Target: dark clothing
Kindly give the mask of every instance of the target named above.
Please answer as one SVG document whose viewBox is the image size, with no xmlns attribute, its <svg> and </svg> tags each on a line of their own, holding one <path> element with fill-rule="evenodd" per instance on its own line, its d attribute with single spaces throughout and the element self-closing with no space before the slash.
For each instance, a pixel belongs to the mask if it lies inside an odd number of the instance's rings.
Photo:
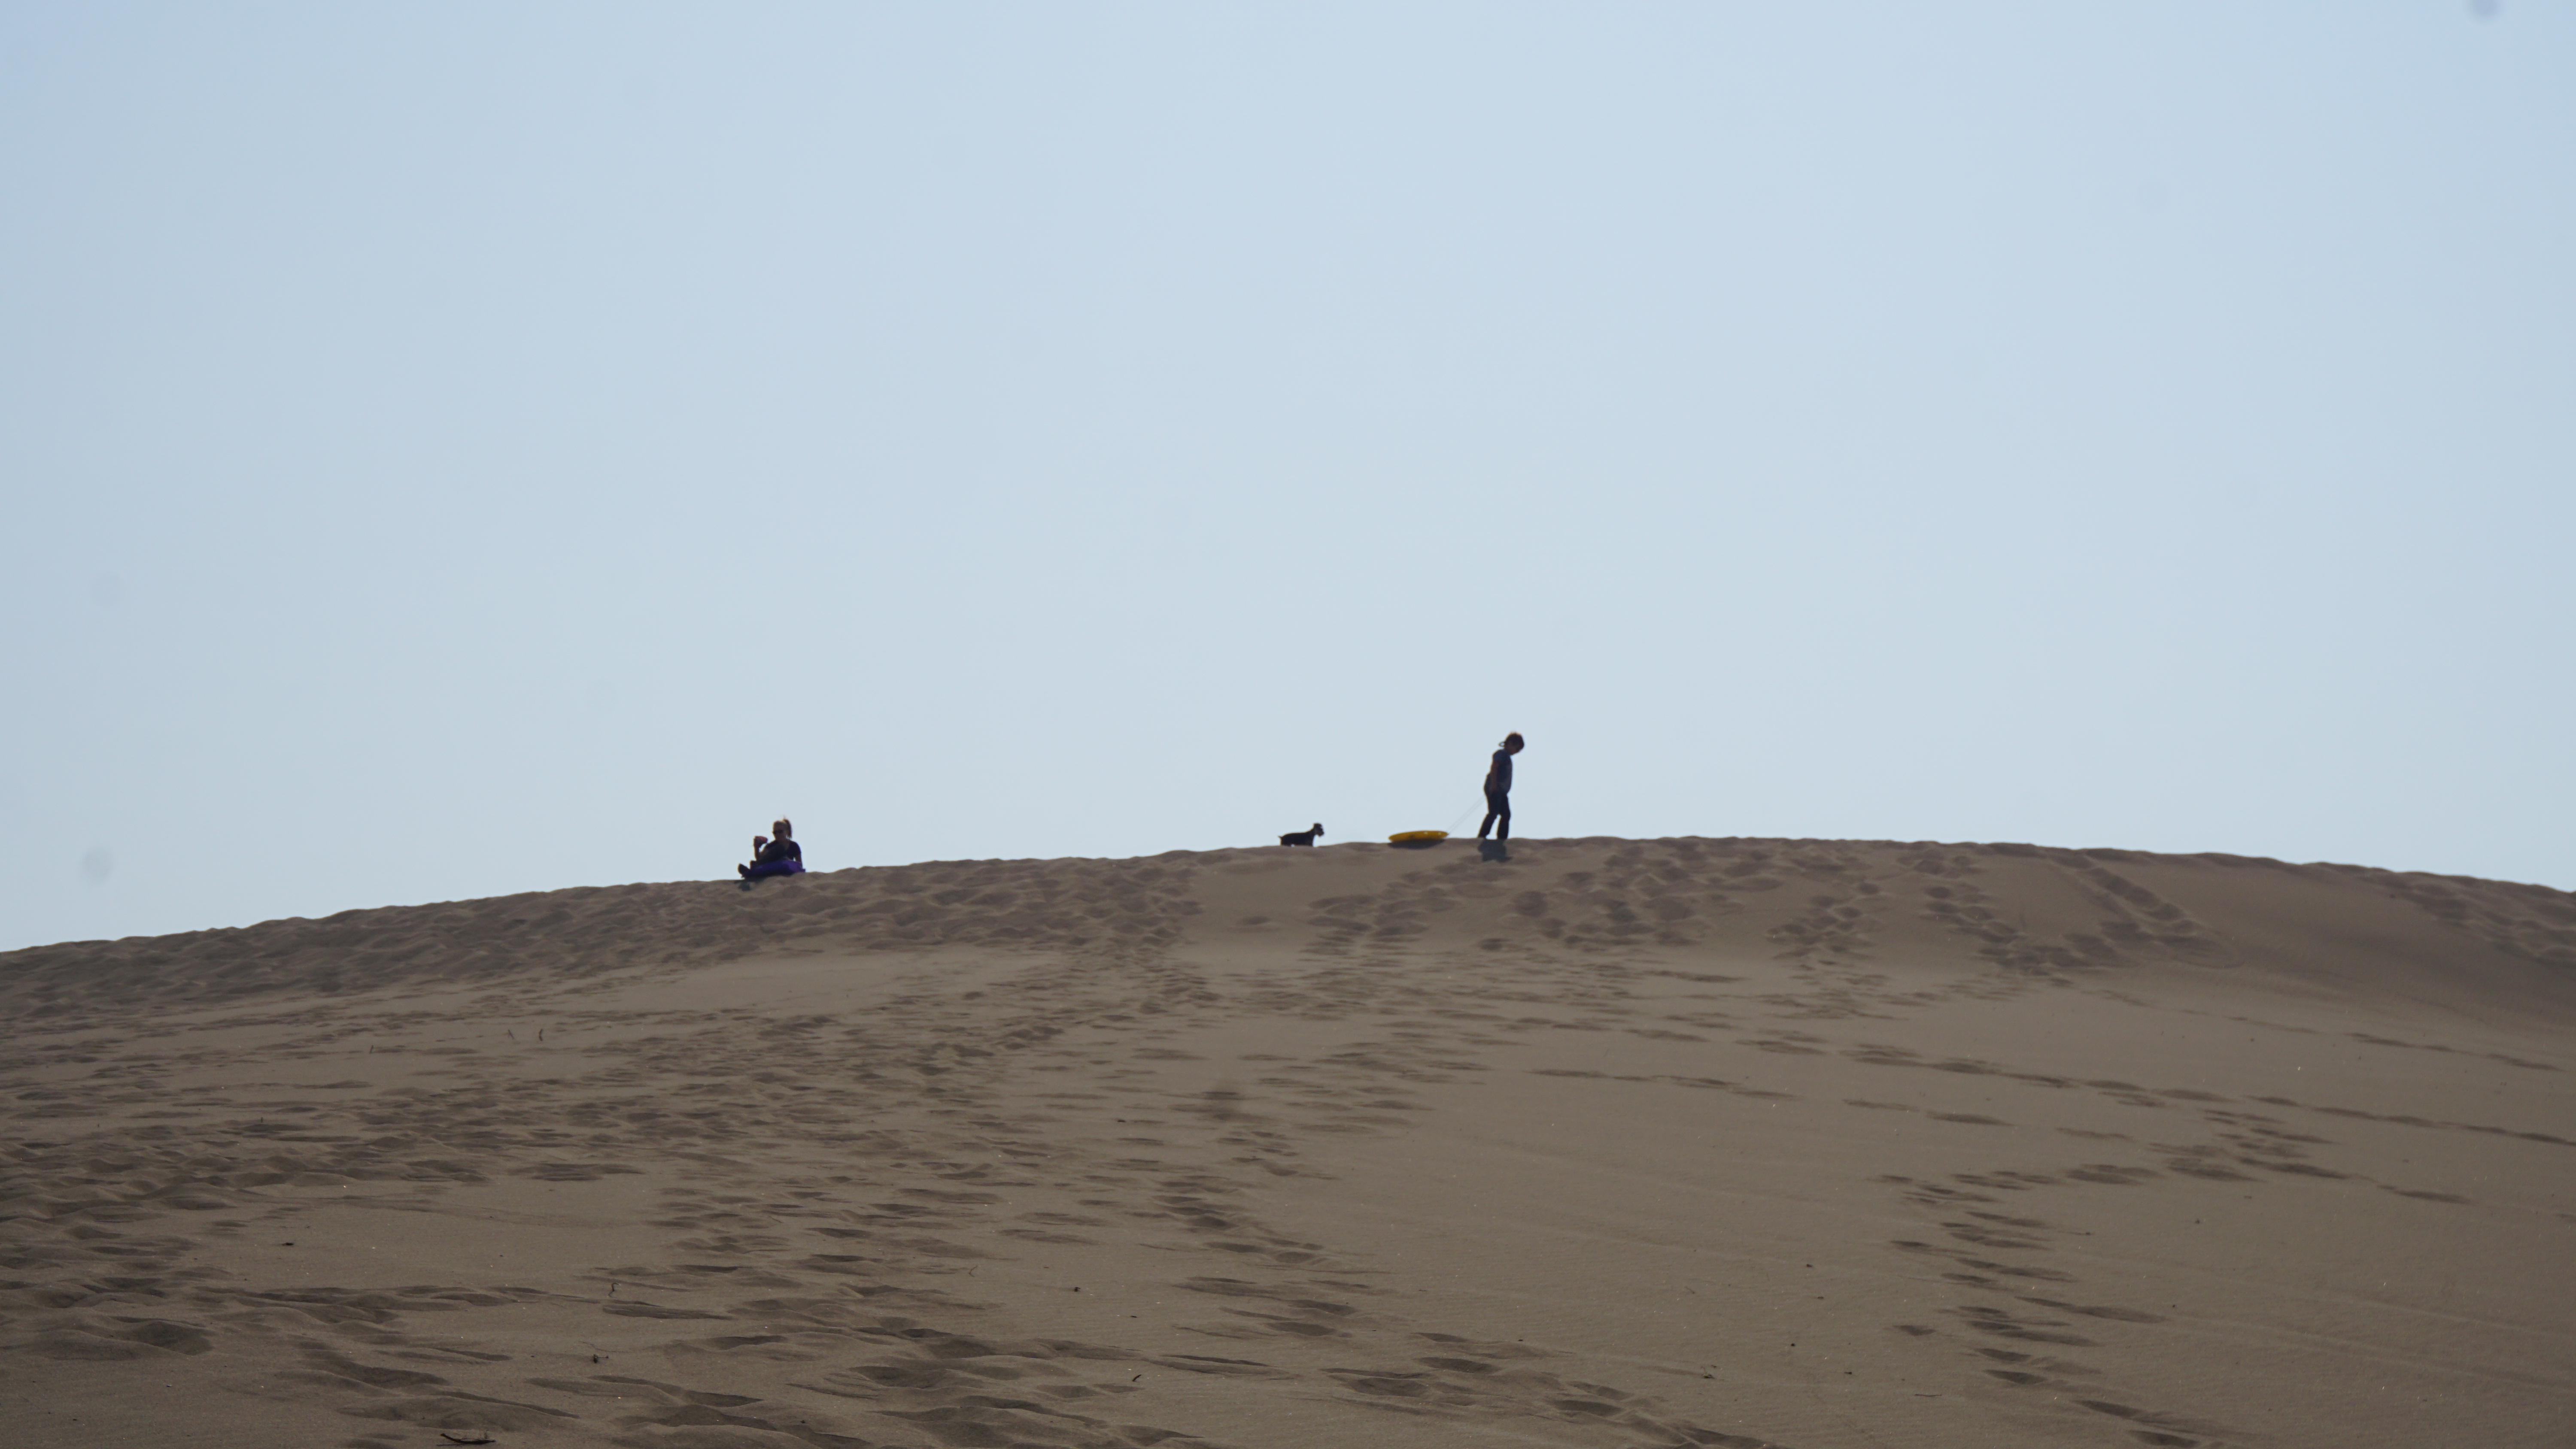
<svg viewBox="0 0 2576 1449">
<path fill-rule="evenodd" d="M 1509 793 L 1513 779 L 1513 755 L 1509 748 L 1499 748 L 1492 754 L 1492 763 L 1483 786 L 1489 810 L 1476 835 L 1481 842 L 1499 823 L 1499 839 L 1508 841 L 1510 825 Z"/>
<path fill-rule="evenodd" d="M 803 873 L 805 868 L 802 862 L 801 847 L 791 838 L 782 837 L 768 842 L 760 847 L 752 864 L 737 867 L 738 874 L 747 882 L 768 877 Z"/>
</svg>

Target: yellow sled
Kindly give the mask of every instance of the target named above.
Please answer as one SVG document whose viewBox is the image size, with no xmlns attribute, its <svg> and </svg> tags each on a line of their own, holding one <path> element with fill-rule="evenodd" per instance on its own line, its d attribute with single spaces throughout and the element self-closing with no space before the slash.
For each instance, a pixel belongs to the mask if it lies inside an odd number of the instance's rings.
<svg viewBox="0 0 2576 1449">
<path fill-rule="evenodd" d="M 1395 833 L 1389 837 L 1390 845 L 1401 848 L 1424 848 L 1432 846 L 1447 838 L 1449 832 L 1438 830 L 1418 830 Z"/>
</svg>

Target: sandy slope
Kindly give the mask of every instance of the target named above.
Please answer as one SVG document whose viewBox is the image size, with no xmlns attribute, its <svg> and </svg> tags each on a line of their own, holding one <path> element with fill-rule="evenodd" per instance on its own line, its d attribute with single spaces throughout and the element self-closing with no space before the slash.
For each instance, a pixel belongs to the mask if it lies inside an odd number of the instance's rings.
<svg viewBox="0 0 2576 1449">
<path fill-rule="evenodd" d="M 675 884 L 553 893 L 1 955 L 0 1443 L 432 1446 L 489 1432 L 501 1443 L 795 1449 L 804 1445 L 2550 1445 L 2576 1441 L 2576 898 L 2536 887 L 2211 857 L 1830 841 L 1520 841 L 1511 864 L 1361 845 L 850 871 L 764 885 Z"/>
</svg>

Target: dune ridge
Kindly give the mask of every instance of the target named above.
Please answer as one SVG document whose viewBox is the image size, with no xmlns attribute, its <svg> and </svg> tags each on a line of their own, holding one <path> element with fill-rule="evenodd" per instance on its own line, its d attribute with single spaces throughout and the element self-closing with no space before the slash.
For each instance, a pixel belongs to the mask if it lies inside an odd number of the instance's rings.
<svg viewBox="0 0 2576 1449">
<path fill-rule="evenodd" d="M 165 1001 L 207 1001 L 262 991 L 331 992 L 422 978 L 480 981 L 535 968 L 578 975 L 639 965 L 679 965 L 727 960 L 781 943 L 827 943 L 856 950 L 902 950 L 934 945 L 1063 946 L 1112 937 L 1168 945 L 1181 920 L 1156 918 L 1148 897 L 1163 884 L 1165 910 L 1188 911 L 1167 884 L 1240 852 L 1175 852 L 1139 860 L 1092 859 L 947 861 L 816 873 L 800 880 L 788 905 L 690 882 L 573 888 L 460 902 L 376 908 L 159 937 L 61 943 L 0 954 L 0 988 L 21 1014 L 44 1015 L 64 989 L 127 981 Z M 1974 953 L 2005 967 L 2111 965 L 2127 959 L 2123 947 L 2190 951 L 2192 924 L 2174 906 L 2117 871 L 2122 862 L 2184 861 L 2383 891 L 2509 955 L 2576 970 L 2567 893 L 2536 885 L 2335 864 L 2304 865 L 2215 853 L 2173 858 L 2116 849 L 1728 838 L 1670 842 L 1677 860 L 1707 859 L 1718 873 L 1698 883 L 1722 898 L 1725 885 L 1784 871 L 1790 880 L 1819 867 L 1828 883 L 1856 866 L 1812 854 L 1828 848 L 1899 862 L 1950 854 L 1986 869 L 2016 861 L 2047 862 L 2097 894 L 2102 919 L 2046 940 L 1971 919 L 1972 897 L 1930 911 L 1989 939 Z M 1714 915 L 1694 905 L 1689 914 L 1659 917 L 1658 944 L 1705 938 Z M 1545 844 L 1615 851 L 1631 842 L 1591 838 Z M 1678 898 L 1674 881 L 1642 886 L 1663 902 Z"/>
<path fill-rule="evenodd" d="M 1516 840 L 1510 863 L 1349 843 L 1098 860 L 940 862 L 791 878 L 578 889 L 0 954 L 11 1035 L 0 1055 L 0 1397 L 43 1442 L 427 1445 L 488 1433 L 508 1442 L 682 1446 L 1520 1443 L 1578 1445 L 2552 1443 L 2576 1429 L 2576 1062 L 2576 897 L 2539 886 L 2231 857 L 1928 842 Z"/>
</svg>

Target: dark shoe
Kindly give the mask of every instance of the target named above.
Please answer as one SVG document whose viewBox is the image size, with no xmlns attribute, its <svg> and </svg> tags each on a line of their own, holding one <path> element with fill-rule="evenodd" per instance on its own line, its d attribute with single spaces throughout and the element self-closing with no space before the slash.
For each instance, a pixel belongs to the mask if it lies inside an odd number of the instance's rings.
<svg viewBox="0 0 2576 1449">
<path fill-rule="evenodd" d="M 750 878 L 750 869 L 748 865 L 737 864 L 737 875 L 747 882 Z"/>
</svg>

